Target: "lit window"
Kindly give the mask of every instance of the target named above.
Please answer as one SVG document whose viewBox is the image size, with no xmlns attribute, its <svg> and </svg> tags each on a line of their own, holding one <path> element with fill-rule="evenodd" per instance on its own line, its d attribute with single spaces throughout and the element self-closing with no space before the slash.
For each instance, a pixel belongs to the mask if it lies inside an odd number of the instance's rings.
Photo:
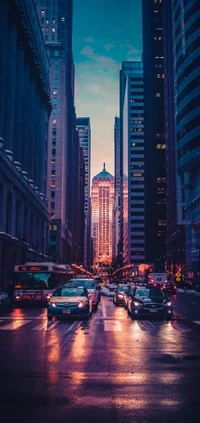
<svg viewBox="0 0 200 423">
<path fill-rule="evenodd" d="M 56 164 L 56 160 L 54 159 L 52 159 L 52 165 L 55 165 Z"/>
<path fill-rule="evenodd" d="M 53 230 L 56 231 L 57 229 L 57 225 L 53 225 Z"/>
<path fill-rule="evenodd" d="M 56 115 L 57 113 L 57 108 L 54 108 L 53 110 L 53 114 Z"/>
<path fill-rule="evenodd" d="M 51 181 L 51 187 L 55 187 L 56 186 L 55 181 Z"/>
<path fill-rule="evenodd" d="M 42 9 L 41 14 L 43 17 L 45 13 Z"/>
<path fill-rule="evenodd" d="M 58 69 L 55 69 L 54 71 L 54 75 L 57 76 L 58 76 Z"/>
<path fill-rule="evenodd" d="M 54 219 L 55 217 L 55 213 L 51 213 L 51 218 Z"/>
<path fill-rule="evenodd" d="M 53 119 L 52 123 L 55 124 L 56 124 L 56 121 L 58 120 L 54 119 Z"/>
<path fill-rule="evenodd" d="M 52 27 L 52 32 L 56 33 L 54 32 L 56 32 L 54 27 L 53 29 Z"/>
<path fill-rule="evenodd" d="M 62 17 L 61 20 L 63 22 L 65 22 L 65 17 Z"/>
<path fill-rule="evenodd" d="M 143 175 L 140 173 L 133 173 L 132 176 L 135 177 L 141 177 Z"/>
<path fill-rule="evenodd" d="M 55 176 L 56 174 L 56 173 L 55 169 L 52 169 L 51 172 L 51 176 Z"/>
<path fill-rule="evenodd" d="M 54 79 L 54 85 L 58 85 L 58 79 L 56 79 L 58 78 Z"/>
<path fill-rule="evenodd" d="M 53 100 L 53 104 L 57 104 L 57 98 L 54 98 Z"/>
<path fill-rule="evenodd" d="M 53 93 L 53 95 L 57 95 L 57 90 L 58 89 L 54 88 Z"/>
<path fill-rule="evenodd" d="M 156 97 L 160 97 L 162 95 L 160 93 L 156 93 Z"/>
<path fill-rule="evenodd" d="M 49 20 L 46 20 L 46 24 L 49 24 Z"/>
</svg>

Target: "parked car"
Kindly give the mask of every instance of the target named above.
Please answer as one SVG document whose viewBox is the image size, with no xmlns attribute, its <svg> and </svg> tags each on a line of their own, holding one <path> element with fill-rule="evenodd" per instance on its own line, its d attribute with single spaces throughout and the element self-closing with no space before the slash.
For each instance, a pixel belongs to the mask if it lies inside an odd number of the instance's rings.
<svg viewBox="0 0 200 423">
<path fill-rule="evenodd" d="M 87 289 L 84 287 L 80 287 L 76 284 L 70 284 L 64 285 L 57 288 L 53 293 L 52 297 L 51 297 L 47 306 L 47 316 L 48 320 L 52 320 L 53 316 L 58 318 L 63 317 L 72 317 L 87 318 L 91 317 L 92 313 L 92 301 L 89 297 Z"/>
<path fill-rule="evenodd" d="M 166 296 L 161 288 L 147 285 L 146 287 L 135 287 L 132 294 L 131 299 L 128 303 L 128 309 L 127 307 L 128 315 L 135 319 L 142 316 L 150 317 L 155 316 L 165 317 L 168 321 L 172 319 L 172 304 L 168 296 Z"/>
<path fill-rule="evenodd" d="M 167 294 L 176 294 L 176 286 L 173 281 L 168 281 L 164 283 L 162 287 L 164 293 Z"/>
<path fill-rule="evenodd" d="M 3 313 L 11 310 L 12 308 L 12 302 L 10 297 L 8 293 L 4 291 L 0 291 L 0 312 Z"/>
<path fill-rule="evenodd" d="M 117 306 L 120 305 L 124 305 L 124 299 L 125 291 L 126 291 L 128 287 L 129 286 L 124 284 L 122 285 L 118 285 L 116 289 L 115 290 L 113 297 L 113 304 Z"/>
<path fill-rule="evenodd" d="M 99 300 L 99 289 L 97 288 L 97 284 L 95 281 L 95 279 L 90 278 L 79 278 L 77 279 L 75 278 L 71 280 L 70 279 L 69 283 L 75 283 L 80 287 L 84 287 L 87 289 L 89 296 L 90 299 L 91 297 L 93 310 L 97 311 Z"/>
</svg>

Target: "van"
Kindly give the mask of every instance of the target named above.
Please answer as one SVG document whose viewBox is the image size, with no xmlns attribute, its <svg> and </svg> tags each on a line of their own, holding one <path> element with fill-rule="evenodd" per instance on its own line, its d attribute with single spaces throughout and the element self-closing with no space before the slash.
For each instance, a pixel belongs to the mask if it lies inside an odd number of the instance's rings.
<svg viewBox="0 0 200 423">
<path fill-rule="evenodd" d="M 165 273 L 151 273 L 150 275 L 149 273 L 149 278 L 148 283 L 151 284 L 162 285 L 167 282 L 167 274 Z"/>
</svg>

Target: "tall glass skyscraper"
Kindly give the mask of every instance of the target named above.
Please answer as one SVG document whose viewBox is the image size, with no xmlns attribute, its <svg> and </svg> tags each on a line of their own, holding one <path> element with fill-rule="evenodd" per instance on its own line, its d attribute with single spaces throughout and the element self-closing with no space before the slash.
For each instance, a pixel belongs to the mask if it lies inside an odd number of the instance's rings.
<svg viewBox="0 0 200 423">
<path fill-rule="evenodd" d="M 73 178 L 73 162 L 78 163 L 79 152 L 76 149 L 78 157 L 74 158 L 73 144 L 77 142 L 75 134 L 74 92 L 74 67 L 72 51 L 72 0 L 49 0 L 48 2 L 40 0 L 35 0 L 38 16 L 43 34 L 51 66 L 50 71 L 50 80 L 52 104 L 53 108 L 50 120 L 48 147 L 48 193 L 49 209 L 51 216 L 51 225 L 49 253 L 51 259 L 58 262 L 67 262 L 71 263 L 74 240 L 73 227 L 74 227 L 73 220 L 76 212 L 72 208 L 73 200 L 72 185 L 78 192 L 78 188 Z"/>
<path fill-rule="evenodd" d="M 185 252 L 186 270 L 193 270 L 195 273 L 200 272 L 200 262 L 199 258 L 200 252 L 200 165 L 200 70 L 200 34 L 199 30 L 200 14 L 200 7 L 199 0 L 172 0 L 173 53 L 175 97 L 174 99 L 175 115 L 175 136 L 177 156 L 177 216 L 178 224 L 185 229 Z"/>
<path fill-rule="evenodd" d="M 162 10 L 163 4 L 162 0 L 143 0 L 142 6 L 143 12 L 143 54 L 144 76 L 144 120 L 145 168 L 145 206 L 146 210 L 145 227 L 145 255 L 147 263 L 154 263 L 156 270 L 161 271 L 164 269 L 166 248 L 166 191 L 165 138 L 164 90 L 164 66 L 163 43 L 163 31 Z"/>
<path fill-rule="evenodd" d="M 145 187 L 144 164 L 144 107 L 143 84 L 143 64 L 138 60 L 133 62 L 123 62 L 122 68 L 124 93 L 123 98 L 123 106 L 121 111 L 123 120 L 123 136 L 122 140 L 123 148 L 123 206 L 122 210 L 123 230 L 123 258 L 124 264 L 137 264 L 145 262 L 145 216 L 144 193 Z"/>
</svg>

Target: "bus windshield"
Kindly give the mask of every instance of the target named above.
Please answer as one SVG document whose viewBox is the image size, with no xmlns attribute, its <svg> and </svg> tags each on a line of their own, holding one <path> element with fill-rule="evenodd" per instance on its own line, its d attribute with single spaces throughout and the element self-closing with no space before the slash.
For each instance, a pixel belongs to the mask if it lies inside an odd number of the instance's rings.
<svg viewBox="0 0 200 423">
<path fill-rule="evenodd" d="M 14 272 L 14 287 L 20 289 L 52 289 L 60 285 L 60 281 L 59 280 L 58 275 L 54 274 L 51 272 Z"/>
</svg>

